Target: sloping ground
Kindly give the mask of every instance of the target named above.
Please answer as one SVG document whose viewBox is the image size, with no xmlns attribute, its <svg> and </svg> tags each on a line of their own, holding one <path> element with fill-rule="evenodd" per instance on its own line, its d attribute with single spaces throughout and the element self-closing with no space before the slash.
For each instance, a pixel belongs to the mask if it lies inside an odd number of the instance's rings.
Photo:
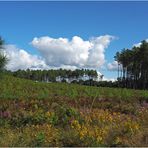
<svg viewBox="0 0 148 148">
<path fill-rule="evenodd" d="M 46 83 L 34 82 L 29 80 L 21 79 L 9 76 L 4 76 L 0 82 L 0 146 L 148 146 L 148 95 L 148 91 L 108 88 L 103 88 L 83 86 L 63 83 Z"/>
<path fill-rule="evenodd" d="M 29 98 L 33 98 L 46 99 L 50 97 L 57 96 L 65 96 L 70 98 L 81 97 L 87 97 L 92 98 L 96 97 L 103 98 L 114 98 L 119 99 L 126 100 L 134 98 L 135 101 L 135 98 L 147 100 L 148 98 L 148 91 L 140 90 L 125 89 L 119 88 L 118 89 L 114 88 L 108 88 L 83 86 L 75 84 L 57 83 L 47 83 L 35 82 L 30 80 L 22 79 L 10 76 L 2 76 L 4 77 L 0 79 L 0 86 L 1 84 L 0 91 L 0 95 L 1 99 L 3 97 L 6 99 L 20 98 L 24 97 L 28 99 Z"/>
</svg>

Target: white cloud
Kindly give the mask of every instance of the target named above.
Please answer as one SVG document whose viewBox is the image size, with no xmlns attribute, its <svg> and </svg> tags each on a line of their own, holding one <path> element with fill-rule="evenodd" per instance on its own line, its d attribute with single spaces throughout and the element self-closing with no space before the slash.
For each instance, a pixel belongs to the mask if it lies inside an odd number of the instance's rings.
<svg viewBox="0 0 148 148">
<path fill-rule="evenodd" d="M 8 57 L 9 61 L 6 67 L 9 70 L 16 71 L 14 70 L 23 69 L 28 69 L 26 68 L 33 69 L 59 69 L 57 68 L 69 69 L 73 70 L 77 68 L 87 68 L 94 69 L 102 67 L 105 62 L 105 49 L 107 48 L 111 41 L 115 37 L 108 35 L 98 37 L 94 37 L 86 41 L 81 38 L 77 36 L 75 36 L 70 40 L 66 38 L 59 38 L 55 39 L 47 36 L 46 37 L 34 38 L 32 42 L 31 43 L 41 54 L 41 56 L 33 55 L 29 53 L 23 49 L 19 49 L 17 46 L 13 45 L 5 45 L 5 53 Z"/>
<path fill-rule="evenodd" d="M 48 67 L 43 59 L 38 56 L 29 54 L 29 53 L 22 49 L 17 48 L 15 45 L 5 45 L 5 53 L 8 59 L 8 64 L 6 66 L 7 69 L 10 70 L 14 71 L 20 69 L 28 69 L 26 68 L 35 69 L 47 69 Z"/>
<path fill-rule="evenodd" d="M 103 81 L 111 81 L 114 82 L 118 80 L 114 78 L 109 78 L 103 77 Z"/>
<path fill-rule="evenodd" d="M 32 42 L 31 43 L 33 46 L 34 47 L 38 49 L 38 50 L 45 59 L 46 63 L 50 66 L 59 67 L 63 66 L 64 67 L 71 67 L 71 66 L 79 68 L 85 67 L 86 68 L 100 68 L 105 62 L 105 57 L 104 52 L 105 54 L 105 49 L 107 48 L 111 41 L 114 37 L 109 35 L 103 35 L 105 36 L 96 37 L 89 39 L 91 40 L 85 41 L 81 38 L 77 36 L 75 36 L 70 40 L 66 38 L 56 38 L 58 39 L 52 38 L 47 36 L 38 38 L 34 38 Z"/>
<path fill-rule="evenodd" d="M 132 46 L 134 47 L 140 47 L 141 43 L 137 43 Z"/>
<path fill-rule="evenodd" d="M 107 65 L 107 69 L 111 71 L 117 71 L 118 69 L 118 62 L 116 61 L 111 62 L 113 63 L 108 63 Z"/>
<path fill-rule="evenodd" d="M 102 72 L 97 71 L 98 77 L 97 81 L 110 81 L 114 82 L 118 79 L 114 78 L 108 78 L 101 73 Z M 103 78 L 101 80 L 101 75 L 103 75 Z"/>
<path fill-rule="evenodd" d="M 141 43 L 137 43 L 132 46 L 135 47 L 133 46 L 137 47 L 140 47 L 142 43 L 140 42 Z M 146 42 L 148 42 L 148 39 L 145 39 Z"/>
</svg>

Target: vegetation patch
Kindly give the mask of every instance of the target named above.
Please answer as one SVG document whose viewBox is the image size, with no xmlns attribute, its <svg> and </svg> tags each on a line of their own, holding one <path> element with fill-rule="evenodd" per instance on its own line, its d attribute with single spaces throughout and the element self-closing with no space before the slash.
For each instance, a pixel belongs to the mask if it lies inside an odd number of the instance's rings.
<svg viewBox="0 0 148 148">
<path fill-rule="evenodd" d="M 81 86 L 76 84 L 58 83 L 38 83 L 28 80 L 17 78 L 10 76 L 4 76 L 1 81 L 0 94 L 0 98 L 1 102 L 0 107 L 0 146 L 34 146 L 42 146 L 40 147 L 49 146 L 114 146 L 148 146 L 148 118 L 148 105 L 146 98 L 145 98 L 147 91 L 136 90 L 115 88 L 90 87 L 86 86 Z"/>
</svg>

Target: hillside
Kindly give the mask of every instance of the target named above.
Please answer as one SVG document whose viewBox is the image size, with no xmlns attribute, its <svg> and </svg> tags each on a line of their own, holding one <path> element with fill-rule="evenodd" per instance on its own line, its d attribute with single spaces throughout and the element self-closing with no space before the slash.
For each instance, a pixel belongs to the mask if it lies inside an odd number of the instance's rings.
<svg viewBox="0 0 148 148">
<path fill-rule="evenodd" d="M 0 107 L 0 146 L 147 146 L 148 144 L 148 106 L 148 91 L 127 89 L 109 88 L 82 86 L 76 84 L 58 83 L 44 83 L 12 77 L 13 76 L 4 76 L 0 81 L 0 98 L 1 102 Z"/>
</svg>

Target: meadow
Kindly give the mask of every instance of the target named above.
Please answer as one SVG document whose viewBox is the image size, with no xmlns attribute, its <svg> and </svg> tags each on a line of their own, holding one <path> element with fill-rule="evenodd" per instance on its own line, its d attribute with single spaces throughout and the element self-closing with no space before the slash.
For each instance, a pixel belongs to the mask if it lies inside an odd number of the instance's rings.
<svg viewBox="0 0 148 148">
<path fill-rule="evenodd" d="M 45 83 L 22 79 L 10 76 L 4 76 L 0 81 L 0 147 L 15 146 L 67 146 L 148 146 L 148 90 L 140 90 L 117 88 L 98 87 L 77 85 L 78 84 L 56 83 Z"/>
</svg>

